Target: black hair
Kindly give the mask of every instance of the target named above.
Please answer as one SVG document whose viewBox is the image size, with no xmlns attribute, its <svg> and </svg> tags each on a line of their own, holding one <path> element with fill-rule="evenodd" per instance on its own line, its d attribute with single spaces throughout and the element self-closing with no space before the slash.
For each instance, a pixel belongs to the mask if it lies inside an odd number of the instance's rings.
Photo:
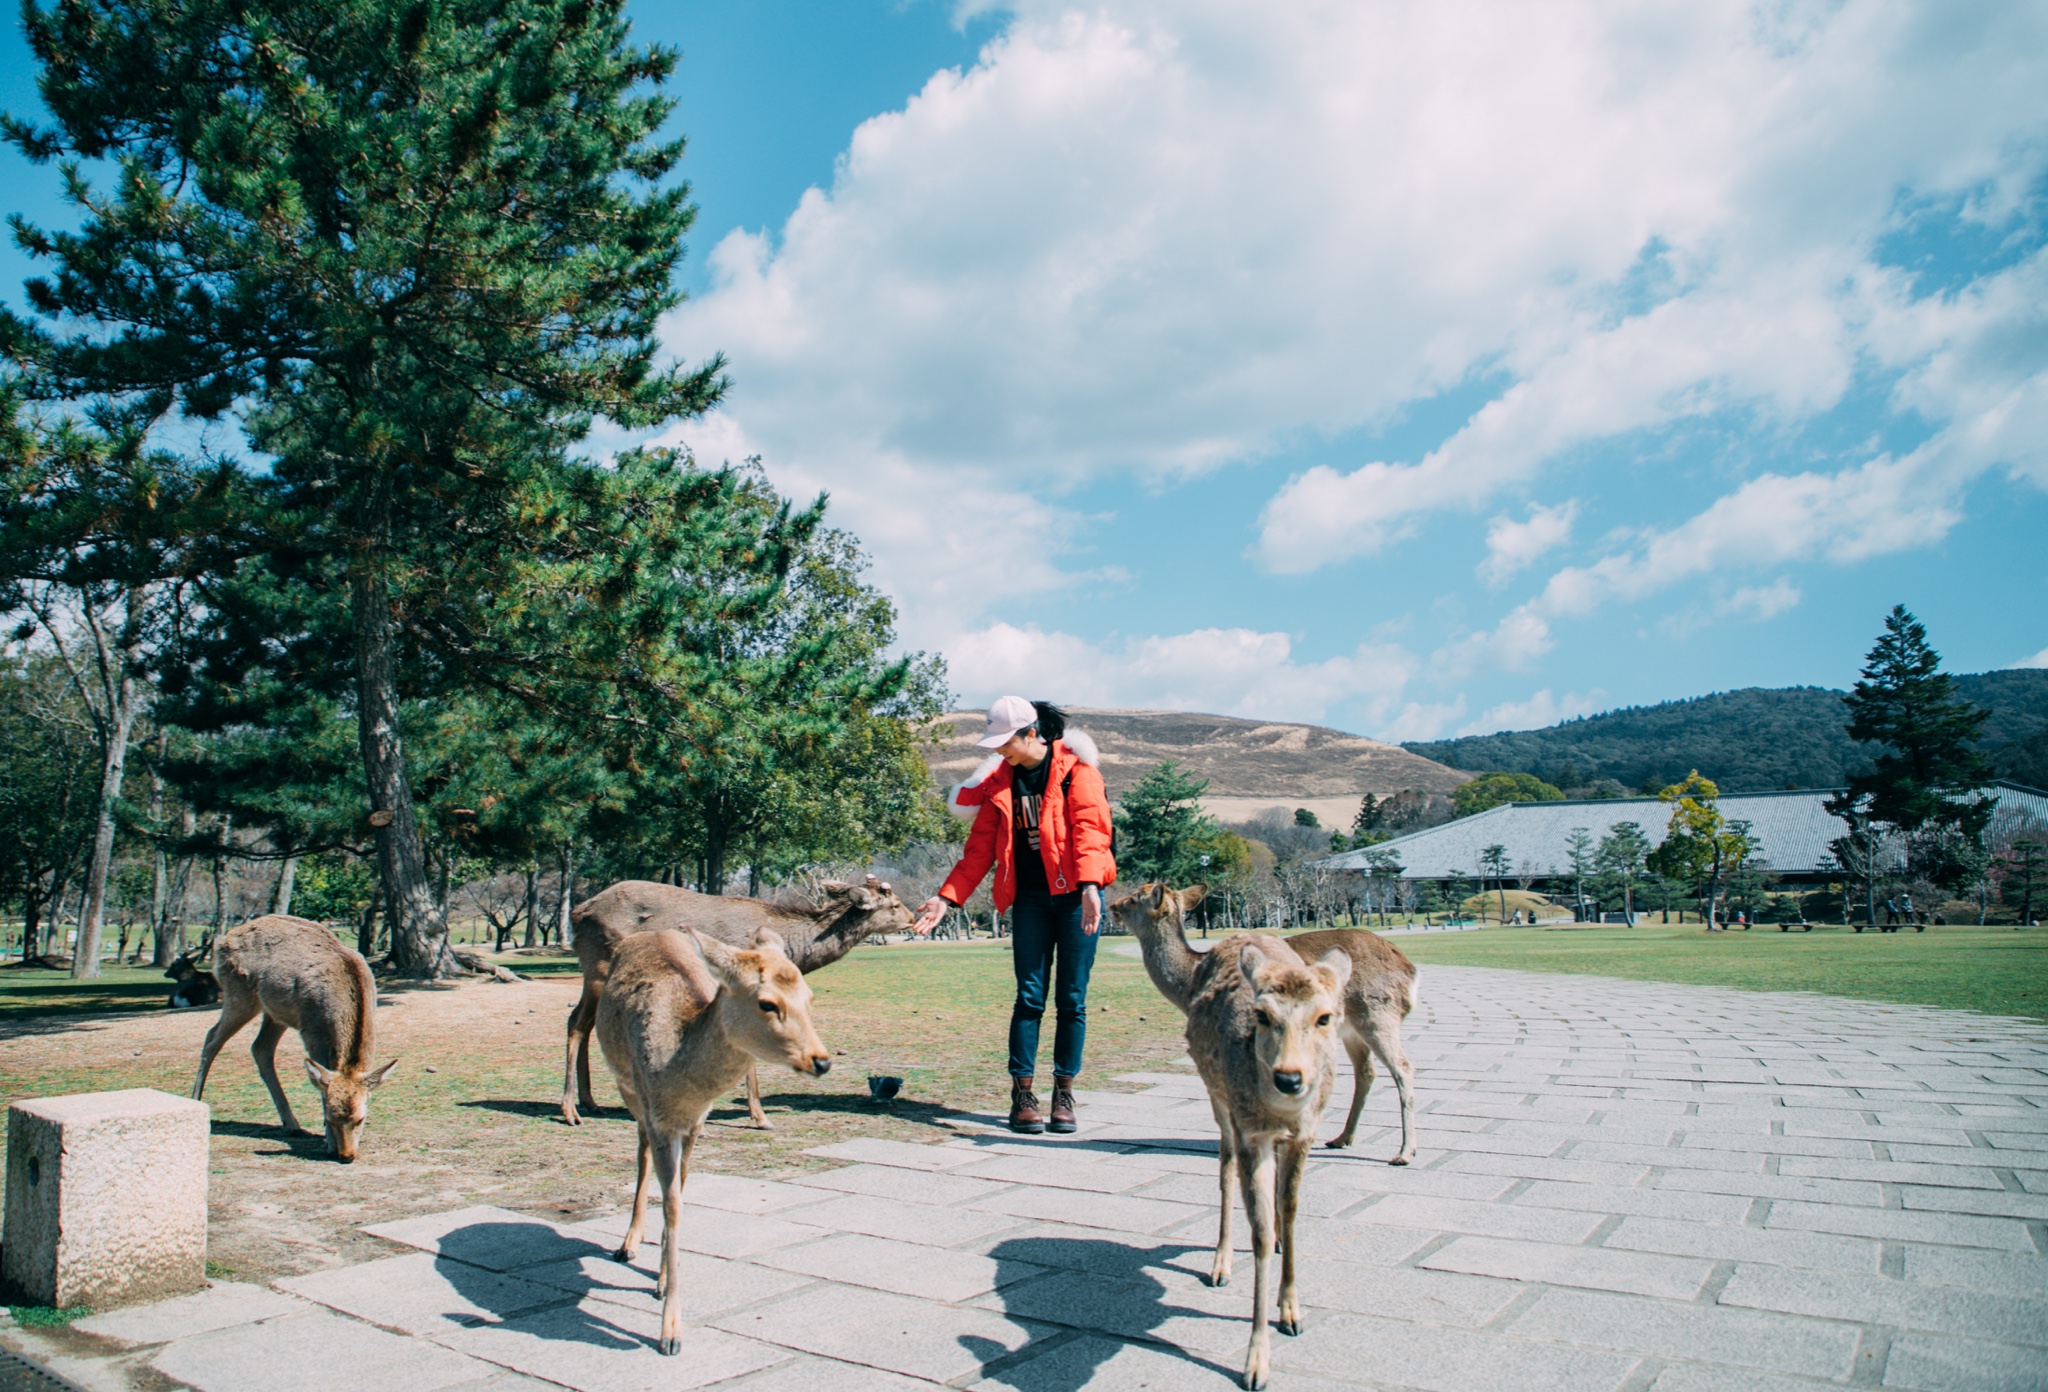
<svg viewBox="0 0 2048 1392">
<path fill-rule="evenodd" d="M 1067 724 L 1067 714 L 1059 707 L 1051 702 L 1035 700 L 1030 702 L 1037 714 L 1036 726 L 1041 737 L 1049 743 L 1060 738 L 1063 734 Z"/>
</svg>

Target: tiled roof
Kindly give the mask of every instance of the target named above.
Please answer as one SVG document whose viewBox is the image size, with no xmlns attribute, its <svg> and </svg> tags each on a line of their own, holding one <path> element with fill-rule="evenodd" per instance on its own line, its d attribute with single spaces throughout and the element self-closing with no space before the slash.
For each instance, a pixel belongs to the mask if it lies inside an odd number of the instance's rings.
<svg viewBox="0 0 2048 1392">
<path fill-rule="evenodd" d="M 1571 856 L 1565 840 L 1576 828 L 1585 828 L 1597 842 L 1622 822 L 1636 822 L 1653 845 L 1664 840 L 1672 807 L 1656 798 L 1621 799 L 1504 804 L 1488 811 L 1386 841 L 1370 849 L 1395 853 L 1408 877 L 1432 879 L 1478 875 L 1481 854 L 1491 845 L 1505 846 L 1513 873 L 1547 876 L 1567 873 Z M 1822 805 L 1834 789 L 1722 795 L 1717 802 L 1724 818 L 1749 822 L 1759 858 L 1781 873 L 1818 875 L 1829 865 L 1828 843 L 1844 833 L 1844 823 L 1827 813 Z M 2048 793 L 2000 780 L 1983 791 L 1999 802 L 1988 833 L 1994 841 L 2031 821 L 2048 833 Z M 1367 851 L 1344 852 L 1320 862 L 1331 869 L 1367 869 Z"/>
</svg>

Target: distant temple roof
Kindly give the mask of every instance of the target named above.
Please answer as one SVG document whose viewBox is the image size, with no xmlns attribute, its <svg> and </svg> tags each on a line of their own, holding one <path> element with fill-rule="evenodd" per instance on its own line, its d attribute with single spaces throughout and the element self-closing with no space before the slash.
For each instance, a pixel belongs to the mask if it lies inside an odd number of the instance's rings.
<svg viewBox="0 0 2048 1392">
<path fill-rule="evenodd" d="M 1319 864 L 1334 870 L 1366 870 L 1371 852 L 1393 851 L 1408 878 L 1441 879 L 1477 876 L 1483 851 L 1493 845 L 1505 846 L 1511 874 L 1551 877 L 1569 874 L 1570 853 L 1565 840 L 1575 828 L 1585 828 L 1597 842 L 1621 822 L 1635 822 L 1653 845 L 1662 843 L 1673 807 L 1657 798 L 1508 803 L 1475 815 L 1323 859 Z M 1717 803 L 1726 820 L 1750 822 L 1756 857 L 1782 875 L 1822 877 L 1833 870 L 1828 844 L 1845 833 L 1846 826 L 1821 805 L 1837 790 L 1803 790 L 1723 795 Z M 2031 823 L 2048 833 L 2048 792 L 2001 780 L 1982 790 L 1998 803 L 1988 832 L 1993 840 Z"/>
</svg>

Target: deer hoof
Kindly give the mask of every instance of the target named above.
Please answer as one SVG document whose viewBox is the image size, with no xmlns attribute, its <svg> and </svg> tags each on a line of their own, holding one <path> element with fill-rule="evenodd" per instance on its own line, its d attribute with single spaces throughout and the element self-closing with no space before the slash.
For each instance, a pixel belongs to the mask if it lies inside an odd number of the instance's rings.
<svg viewBox="0 0 2048 1392">
<path fill-rule="evenodd" d="M 612 1254 L 612 1260 L 621 1263 L 630 1263 L 635 1254 L 630 1247 L 623 1246 Z"/>
<path fill-rule="evenodd" d="M 1390 1159 L 1389 1164 L 1395 1166 L 1406 1166 L 1412 1161 L 1412 1156 L 1404 1155 L 1398 1155 Z"/>
<path fill-rule="evenodd" d="M 1219 1288 L 1229 1285 L 1231 1278 L 1231 1271 L 1226 1268 L 1215 1268 L 1210 1274 L 1209 1283 L 1212 1288 Z"/>
<path fill-rule="evenodd" d="M 659 1352 L 666 1356 L 674 1356 L 680 1354 L 682 1341 L 679 1336 L 664 1336 L 659 1342 Z"/>
<path fill-rule="evenodd" d="M 1267 1360 L 1261 1353 L 1255 1353 L 1248 1362 L 1241 1379 L 1241 1386 L 1246 1389 L 1253 1390 L 1266 1388 L 1267 1382 Z"/>
<path fill-rule="evenodd" d="M 1350 1134 L 1345 1134 L 1326 1142 L 1326 1148 L 1335 1149 L 1342 1149 L 1347 1148 L 1352 1144 L 1353 1138 Z"/>
<path fill-rule="evenodd" d="M 1276 1322 L 1276 1328 L 1284 1335 L 1292 1337 L 1298 1336 L 1300 1332 L 1300 1326 L 1298 1320 L 1281 1320 Z"/>
<path fill-rule="evenodd" d="M 562 1118 L 565 1124 L 571 1126 L 578 1126 L 582 1125 L 580 1115 L 573 1109 L 563 1109 Z"/>
</svg>

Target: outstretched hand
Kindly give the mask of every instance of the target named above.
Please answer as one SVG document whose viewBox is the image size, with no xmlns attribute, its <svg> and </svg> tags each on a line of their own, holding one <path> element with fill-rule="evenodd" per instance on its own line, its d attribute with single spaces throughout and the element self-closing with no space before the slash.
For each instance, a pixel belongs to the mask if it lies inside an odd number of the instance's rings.
<svg viewBox="0 0 2048 1392">
<path fill-rule="evenodd" d="M 935 928 L 952 905 L 940 895 L 934 895 L 921 905 L 918 916 L 911 926 L 912 932 L 921 937 L 928 936 Z"/>
<path fill-rule="evenodd" d="M 1083 887 L 1082 900 L 1082 930 L 1085 936 L 1093 936 L 1099 931 L 1102 912 L 1102 903 L 1099 889 L 1095 886 L 1089 885 Z"/>
</svg>

